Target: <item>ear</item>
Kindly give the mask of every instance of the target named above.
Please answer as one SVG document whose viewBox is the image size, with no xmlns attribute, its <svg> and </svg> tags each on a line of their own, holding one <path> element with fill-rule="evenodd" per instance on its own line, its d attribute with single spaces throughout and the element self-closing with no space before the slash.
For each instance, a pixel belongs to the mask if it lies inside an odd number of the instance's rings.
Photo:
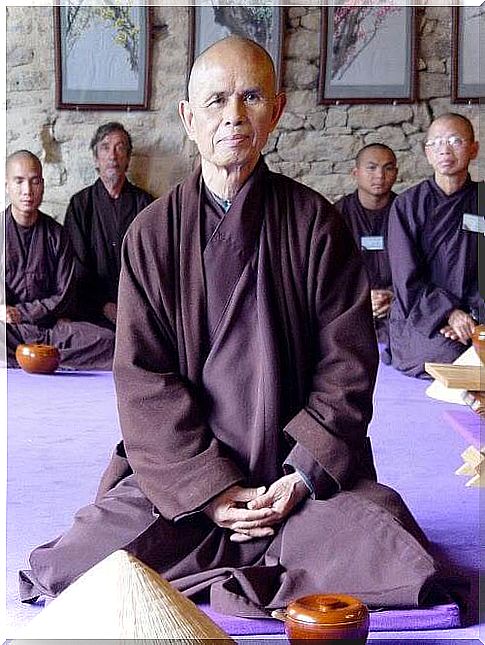
<svg viewBox="0 0 485 645">
<path fill-rule="evenodd" d="M 356 166 L 354 166 L 351 171 L 351 175 L 355 178 L 358 176 L 358 167 Z"/>
<path fill-rule="evenodd" d="M 278 123 L 280 119 L 284 109 L 286 105 L 287 99 L 285 92 L 281 92 L 276 95 L 273 106 L 272 119 L 271 118 L 270 132 L 272 132 Z"/>
<path fill-rule="evenodd" d="M 475 141 L 471 143 L 470 148 L 470 159 L 472 160 L 476 158 L 478 154 L 480 146 L 479 141 Z"/>
<path fill-rule="evenodd" d="M 179 102 L 178 112 L 185 130 L 190 140 L 195 140 L 195 133 L 193 125 L 193 121 L 194 115 L 191 107 L 189 101 L 185 100 Z"/>
</svg>

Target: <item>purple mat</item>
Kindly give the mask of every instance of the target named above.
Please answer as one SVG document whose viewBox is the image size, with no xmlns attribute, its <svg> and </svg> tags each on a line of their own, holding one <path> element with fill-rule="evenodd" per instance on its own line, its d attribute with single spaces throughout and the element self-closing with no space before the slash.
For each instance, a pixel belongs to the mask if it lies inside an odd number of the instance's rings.
<svg viewBox="0 0 485 645">
<path fill-rule="evenodd" d="M 482 445 L 481 436 L 481 430 L 483 425 L 483 421 L 478 414 L 469 409 L 458 409 L 456 410 L 447 410 L 444 414 L 445 419 L 450 426 L 466 439 L 467 442 L 479 449 Z"/>
<path fill-rule="evenodd" d="M 423 630 L 456 628 L 461 626 L 459 607 L 454 603 L 419 609 L 383 610 L 370 612 L 370 632 Z M 253 635 L 271 635 L 284 633 L 284 624 L 280 621 L 273 619 L 253 619 L 230 616 L 217 613 L 206 604 L 202 604 L 198 606 L 217 624 L 227 633 L 232 636 Z"/>
<path fill-rule="evenodd" d="M 112 376 L 107 373 L 64 373 L 53 376 L 32 376 L 17 370 L 8 370 L 7 591 L 7 623 L 4 636 L 11 638 L 43 608 L 41 604 L 29 606 L 19 603 L 17 588 L 17 570 L 28 566 L 26 556 L 33 547 L 52 538 L 69 526 L 74 512 L 93 498 L 97 483 L 119 434 Z M 424 394 L 428 383 L 403 376 L 391 368 L 380 365 L 375 400 L 375 412 L 370 431 L 380 481 L 395 487 L 402 495 L 450 572 L 463 575 L 472 586 L 468 608 L 459 628 L 457 606 L 442 606 L 439 610 L 383 611 L 372 614 L 371 631 L 378 632 L 379 643 L 406 641 L 434 643 L 443 638 L 450 645 L 458 639 L 463 643 L 480 642 L 478 576 L 480 565 L 480 489 L 465 488 L 463 479 L 453 474 L 461 462 L 460 455 L 470 443 L 468 438 L 452 429 L 448 411 L 469 412 L 430 399 Z M 278 621 L 246 619 L 215 615 L 207 612 L 235 635 L 266 635 L 277 639 L 284 626 Z"/>
</svg>

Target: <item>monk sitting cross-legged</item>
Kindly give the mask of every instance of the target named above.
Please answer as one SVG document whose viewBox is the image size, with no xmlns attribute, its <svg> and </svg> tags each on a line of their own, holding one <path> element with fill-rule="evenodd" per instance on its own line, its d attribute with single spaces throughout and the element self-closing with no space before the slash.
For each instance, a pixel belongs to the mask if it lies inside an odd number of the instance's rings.
<svg viewBox="0 0 485 645">
<path fill-rule="evenodd" d="M 44 184 L 41 161 L 28 150 L 19 150 L 8 157 L 6 167 L 6 189 L 11 202 L 5 213 L 6 256 L 5 265 L 6 301 L 3 310 L 7 350 L 7 363 L 9 367 L 18 367 L 15 357 L 16 346 L 23 343 L 53 344 L 60 350 L 61 368 L 111 370 L 114 348 L 114 332 L 87 322 L 73 321 L 66 318 L 72 310 L 74 286 L 74 265 L 72 249 L 63 227 L 52 218 L 39 210 L 43 198 Z"/>
<path fill-rule="evenodd" d="M 268 53 L 254 42 L 234 36 L 215 43 L 196 60 L 190 78 L 188 98 L 178 107 L 187 135 L 198 145 L 202 166 L 168 194 L 147 207 L 132 223 L 124 242 L 120 284 L 114 372 L 123 439 L 95 503 L 79 511 L 69 532 L 30 554 L 31 571 L 21 571 L 21 597 L 28 601 L 43 594 L 55 596 L 86 570 L 117 549 L 125 547 L 188 595 L 208 590 L 214 609 L 243 616 L 260 616 L 300 595 L 327 590 L 354 594 L 372 606 L 418 605 L 432 587 L 438 568 L 424 546 L 427 541 L 398 494 L 376 482 L 370 446 L 366 435 L 378 358 L 368 282 L 362 260 L 341 217 L 323 196 L 289 178 L 270 172 L 260 154 L 284 109 L 285 97 L 276 91 L 274 67 Z"/>
<path fill-rule="evenodd" d="M 478 249 L 483 240 L 483 199 L 479 200 L 479 191 L 484 185 L 472 181 L 468 171 L 469 164 L 477 156 L 479 144 L 475 139 L 473 127 L 468 119 L 458 114 L 444 114 L 431 123 L 424 146 L 427 159 L 434 171 L 434 176 L 405 191 L 395 199 L 389 218 L 389 249 L 393 286 L 395 295 L 390 314 L 390 354 L 388 361 L 399 370 L 410 376 L 429 378 L 424 369 L 424 362 L 452 363 L 467 348 L 476 324 L 484 316 L 484 302 L 478 287 Z"/>
</svg>

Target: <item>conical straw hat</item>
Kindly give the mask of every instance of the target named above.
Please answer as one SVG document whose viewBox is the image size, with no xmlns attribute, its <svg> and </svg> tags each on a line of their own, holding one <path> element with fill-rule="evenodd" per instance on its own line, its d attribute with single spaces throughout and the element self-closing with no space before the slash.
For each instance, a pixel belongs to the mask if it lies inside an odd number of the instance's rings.
<svg viewBox="0 0 485 645">
<path fill-rule="evenodd" d="M 192 602 L 186 598 L 159 575 L 132 555 L 120 549 L 92 568 L 70 586 L 29 623 L 14 643 L 20 643 L 25 639 L 68 639 L 72 642 L 82 639 L 163 639 L 163 644 L 192 645 L 222 640 L 229 644 L 235 642 Z"/>
</svg>

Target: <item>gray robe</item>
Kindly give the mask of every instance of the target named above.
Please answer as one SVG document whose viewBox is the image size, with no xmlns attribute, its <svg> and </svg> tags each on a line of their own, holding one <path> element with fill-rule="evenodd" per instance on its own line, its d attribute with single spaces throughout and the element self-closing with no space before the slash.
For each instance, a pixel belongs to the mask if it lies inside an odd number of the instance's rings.
<svg viewBox="0 0 485 645">
<path fill-rule="evenodd" d="M 26 602 L 41 594 L 56 595 L 88 568 L 117 548 L 129 549 L 188 595 L 210 590 L 211 604 L 219 611 L 249 616 L 263 615 L 297 596 L 329 589 L 357 595 L 370 605 L 418 605 L 424 598 L 438 570 L 424 546 L 424 536 L 397 493 L 376 483 L 366 428 L 371 416 L 377 353 L 366 273 L 349 233 L 329 203 L 317 193 L 268 169 L 261 162 L 203 246 L 204 226 L 213 209 L 198 172 L 138 216 L 125 238 L 120 290 L 114 373 L 125 449 L 121 446 L 95 503 L 80 510 L 67 534 L 35 550 L 30 556 L 31 571 L 21 571 L 21 596 Z M 304 473 L 314 492 L 279 527 L 274 537 L 236 544 L 229 540 L 230 532 L 213 524 L 202 511 L 208 502 L 231 485 L 267 485 L 295 467 Z"/>
</svg>

